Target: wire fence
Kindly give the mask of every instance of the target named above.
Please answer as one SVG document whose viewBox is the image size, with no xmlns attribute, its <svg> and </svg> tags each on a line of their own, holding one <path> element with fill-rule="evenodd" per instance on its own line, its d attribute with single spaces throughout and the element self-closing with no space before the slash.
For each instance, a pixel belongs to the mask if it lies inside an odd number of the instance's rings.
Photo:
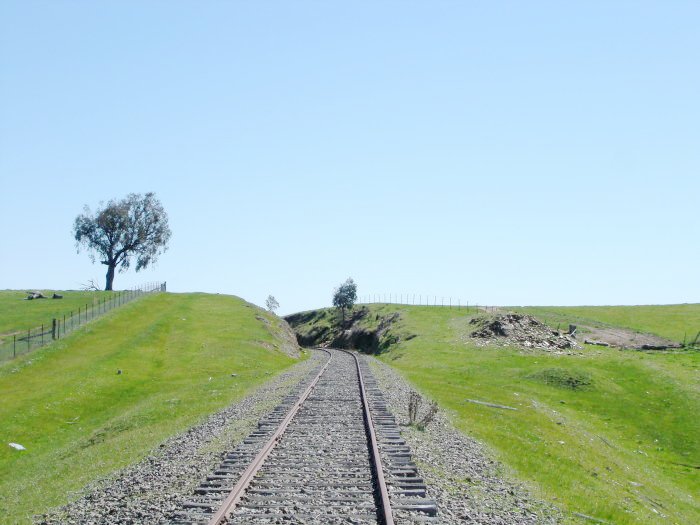
<svg viewBox="0 0 700 525">
<path fill-rule="evenodd" d="M 114 309 L 131 302 L 149 293 L 166 291 L 166 282 L 153 282 L 127 290 L 113 292 L 111 297 L 98 300 L 92 304 L 88 303 L 59 317 L 48 320 L 40 326 L 17 331 L 4 336 L 4 338 L 0 343 L 0 361 L 5 361 L 30 352 L 62 338 L 93 320 L 99 318 Z"/>
<path fill-rule="evenodd" d="M 421 294 L 370 294 L 361 296 L 357 298 L 357 304 L 392 304 L 442 307 L 480 311 L 496 312 L 500 307 L 483 305 L 463 301 L 459 298 L 444 296 L 439 296 L 432 294 L 425 295 Z"/>
</svg>

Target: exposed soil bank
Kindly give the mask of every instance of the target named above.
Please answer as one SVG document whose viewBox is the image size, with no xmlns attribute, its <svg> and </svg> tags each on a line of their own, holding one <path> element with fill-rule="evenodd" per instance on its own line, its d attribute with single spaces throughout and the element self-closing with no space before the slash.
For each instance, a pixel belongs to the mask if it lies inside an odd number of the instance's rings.
<svg viewBox="0 0 700 525">
<path fill-rule="evenodd" d="M 393 344 L 416 336 L 402 333 L 397 329 L 400 316 L 398 312 L 387 315 L 372 314 L 367 307 L 363 306 L 346 312 L 346 316 L 344 322 L 340 312 L 333 309 L 316 310 L 289 315 L 284 318 L 296 333 L 297 341 L 301 346 L 312 347 L 328 347 L 350 349 L 354 349 L 367 353 L 380 353 L 388 349 Z"/>
<path fill-rule="evenodd" d="M 585 332 L 585 342 L 592 344 L 598 344 L 603 343 L 608 346 L 625 349 L 650 350 L 655 350 L 678 349 L 683 347 L 682 344 L 669 340 L 653 334 L 640 333 L 629 329 L 614 327 L 606 327 L 584 326 Z"/>
</svg>

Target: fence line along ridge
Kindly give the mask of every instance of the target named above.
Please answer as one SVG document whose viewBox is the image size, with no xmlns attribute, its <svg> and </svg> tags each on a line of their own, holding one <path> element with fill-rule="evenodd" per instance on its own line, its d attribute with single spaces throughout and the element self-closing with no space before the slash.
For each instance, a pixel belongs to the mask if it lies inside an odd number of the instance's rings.
<svg viewBox="0 0 700 525">
<path fill-rule="evenodd" d="M 55 317 L 40 326 L 23 330 L 16 330 L 11 337 L 0 343 L 0 361 L 9 360 L 46 345 L 65 336 L 89 322 L 102 316 L 112 310 L 150 293 L 166 291 L 166 282 L 153 282 L 127 290 L 113 292 L 112 297 L 99 299 L 91 305 L 88 301 L 84 306 L 79 306 L 77 311 L 73 310 L 60 317 Z"/>
</svg>

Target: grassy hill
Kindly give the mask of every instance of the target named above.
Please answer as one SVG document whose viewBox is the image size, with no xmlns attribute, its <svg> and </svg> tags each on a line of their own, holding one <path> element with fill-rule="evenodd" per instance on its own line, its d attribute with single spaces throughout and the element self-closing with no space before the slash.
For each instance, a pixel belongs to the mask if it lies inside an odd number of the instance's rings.
<svg viewBox="0 0 700 525">
<path fill-rule="evenodd" d="M 595 347 L 563 354 L 506 347 L 480 346 L 471 338 L 473 310 L 393 305 L 372 305 L 356 327 L 359 334 L 371 332 L 373 324 L 379 340 L 380 358 L 403 373 L 416 387 L 450 413 L 456 427 L 488 444 L 512 475 L 526 483 L 538 495 L 568 511 L 571 523 L 585 522 L 576 513 L 618 524 L 700 523 L 700 442 L 700 381 L 700 353 L 696 351 L 646 352 Z M 700 317 L 700 305 L 683 305 L 676 307 L 619 307 L 567 309 L 529 309 L 557 325 L 582 317 L 682 340 L 682 333 L 696 331 Z M 308 336 L 326 333 L 336 316 L 327 312 L 298 314 L 296 330 Z M 470 399 L 508 406 L 518 410 L 503 410 L 466 401 Z M 400 314 L 388 328 L 387 321 Z"/>
<path fill-rule="evenodd" d="M 0 514 L 3 523 L 28 523 L 32 515 L 64 502 L 71 492 L 79 489 L 89 482 L 141 458 L 166 438 L 193 425 L 207 415 L 243 396 L 254 387 L 296 361 L 275 348 L 284 344 L 284 332 L 278 319 L 235 297 L 198 294 L 155 294 L 114 310 L 85 328 L 49 346 L 0 365 Z M 7 445 L 11 442 L 22 444 L 28 450 L 19 452 Z M 16 301 L 23 306 L 37 301 Z"/>
</svg>

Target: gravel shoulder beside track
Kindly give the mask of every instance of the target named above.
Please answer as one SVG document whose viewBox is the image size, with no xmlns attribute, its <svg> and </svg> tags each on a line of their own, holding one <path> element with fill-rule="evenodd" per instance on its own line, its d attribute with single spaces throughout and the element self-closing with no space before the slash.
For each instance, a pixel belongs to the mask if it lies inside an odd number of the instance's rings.
<svg viewBox="0 0 700 525">
<path fill-rule="evenodd" d="M 326 358 L 321 352 L 312 352 L 309 359 L 298 364 L 260 387 L 250 395 L 206 419 L 203 423 L 167 440 L 143 460 L 118 472 L 112 477 L 95 483 L 85 488 L 72 503 L 36 517 L 35 523 L 71 525 L 167 523 L 170 515 L 182 506 L 183 502 L 189 498 L 201 479 L 221 462 L 225 454 L 232 449 L 257 426 L 258 420 L 277 405 L 310 370 Z"/>
<path fill-rule="evenodd" d="M 387 404 L 401 426 L 403 437 L 411 447 L 412 457 L 427 485 L 427 496 L 437 501 L 440 521 L 444 525 L 472 523 L 494 525 L 517 524 L 556 524 L 562 521 L 561 513 L 555 508 L 532 497 L 525 488 L 503 478 L 499 473 L 499 464 L 490 457 L 484 446 L 454 429 L 442 412 L 422 431 L 407 425 L 409 397 L 414 388 L 396 372 L 387 365 L 371 357 L 366 357 L 382 391 Z M 423 410 L 427 408 L 427 402 L 423 402 Z"/>
</svg>

